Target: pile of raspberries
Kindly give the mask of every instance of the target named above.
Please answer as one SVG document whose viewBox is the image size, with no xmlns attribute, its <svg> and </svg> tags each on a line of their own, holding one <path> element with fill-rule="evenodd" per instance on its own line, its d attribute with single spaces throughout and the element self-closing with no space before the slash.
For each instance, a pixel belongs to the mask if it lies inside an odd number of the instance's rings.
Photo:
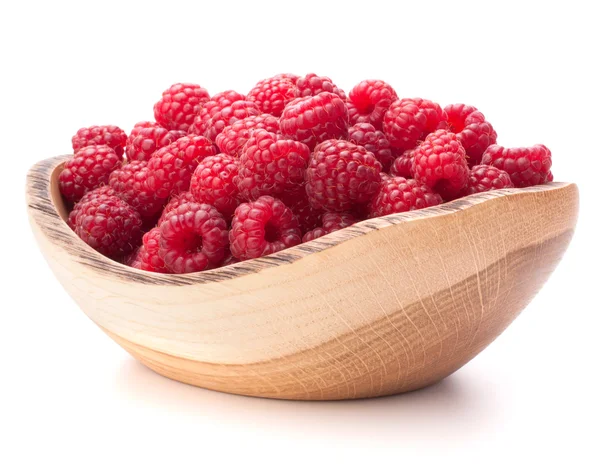
<svg viewBox="0 0 600 465">
<path fill-rule="evenodd" d="M 230 90 L 212 96 L 200 85 L 179 83 L 166 90 L 154 107 L 155 121 L 137 123 L 129 135 L 116 126 L 96 126 L 80 129 L 72 139 L 74 156 L 66 161 L 59 178 L 60 192 L 71 207 L 68 224 L 83 241 L 104 255 L 140 270 L 162 273 L 186 273 L 207 270 L 250 259 L 261 257 L 323 236 L 364 219 L 429 207 L 474 193 L 510 187 L 527 187 L 552 181 L 550 151 L 543 145 L 521 148 L 505 148 L 496 144 L 497 132 L 476 107 L 460 104 L 442 106 L 423 98 L 400 98 L 391 86 L 382 80 L 364 80 L 347 94 L 326 77 L 311 74 L 301 77 L 291 74 L 281 74 L 258 82 L 246 95 Z"/>
</svg>

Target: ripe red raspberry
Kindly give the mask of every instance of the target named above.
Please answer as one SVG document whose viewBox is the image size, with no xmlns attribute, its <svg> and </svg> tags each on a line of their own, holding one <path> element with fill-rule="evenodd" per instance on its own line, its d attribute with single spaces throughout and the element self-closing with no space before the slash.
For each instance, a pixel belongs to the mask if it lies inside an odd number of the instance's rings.
<svg viewBox="0 0 600 465">
<path fill-rule="evenodd" d="M 90 191 L 107 183 L 111 172 L 121 165 L 122 158 L 117 155 L 112 148 L 105 145 L 91 145 L 78 150 L 76 154 L 65 162 L 63 169 L 59 176 L 59 185 L 60 191 L 64 198 L 72 202 L 76 202 L 85 194 Z"/>
<path fill-rule="evenodd" d="M 231 218 L 238 204 L 238 190 L 234 180 L 238 173 L 238 160 L 229 155 L 223 154 L 210 156 L 201 161 L 195 170 L 191 179 L 190 192 L 198 203 L 205 203 L 213 206 L 227 219 Z"/>
<path fill-rule="evenodd" d="M 189 134 L 203 135 L 207 129 L 211 118 L 224 108 L 229 106 L 236 101 L 242 101 L 247 98 L 243 95 L 231 90 L 215 94 L 209 101 L 204 104 L 189 129 Z"/>
<path fill-rule="evenodd" d="M 155 192 L 156 197 L 165 199 L 172 195 L 188 190 L 190 183 L 191 177 L 199 162 L 206 157 L 216 154 L 216 148 L 207 138 L 200 136 L 185 136 L 155 152 L 148 162 L 148 173 L 147 184 L 151 192 Z"/>
<path fill-rule="evenodd" d="M 306 190 L 312 206 L 329 211 L 346 211 L 352 209 L 355 205 L 368 202 L 377 192 L 380 180 L 381 165 L 372 153 L 368 152 L 365 148 L 344 140 L 328 140 L 320 144 L 315 148 L 306 171 Z"/>
<path fill-rule="evenodd" d="M 127 137 L 126 133 L 118 127 L 113 125 L 107 125 L 105 126 L 93 126 L 79 129 L 74 137 L 72 137 L 72 146 L 75 153 L 81 148 L 93 145 L 105 145 L 113 149 L 116 154 L 120 157 L 122 157 L 126 143 Z"/>
<path fill-rule="evenodd" d="M 206 125 L 204 136 L 214 142 L 216 138 L 224 128 L 240 120 L 250 116 L 257 116 L 261 114 L 261 112 L 255 103 L 244 100 L 234 102 L 229 106 L 224 107 L 219 111 L 213 115 Z"/>
<path fill-rule="evenodd" d="M 539 144 L 530 147 L 518 148 L 505 148 L 498 145 L 493 145 L 487 148 L 482 158 L 481 164 L 486 165 L 491 165 L 508 173 L 515 187 L 519 188 L 547 183 L 552 163 L 551 154 L 549 149 L 543 145 Z"/>
<path fill-rule="evenodd" d="M 470 166 L 478 165 L 484 152 L 487 147 L 496 143 L 497 135 L 491 124 L 485 120 L 485 116 L 474 107 L 462 104 L 453 104 L 445 107 L 444 110 L 447 116 L 449 130 L 456 133 L 459 140 L 465 149 L 468 160 Z"/>
<path fill-rule="evenodd" d="M 126 154 L 129 161 L 139 160 L 140 161 L 147 161 L 155 151 L 169 144 L 188 134 L 183 131 L 174 130 L 170 131 L 153 123 L 143 122 L 136 125 L 127 139 L 126 148 Z"/>
<path fill-rule="evenodd" d="M 456 135 L 446 130 L 439 130 L 428 135 L 425 140 L 414 152 L 413 168 L 414 178 L 423 182 L 440 194 L 444 200 L 452 200 L 461 196 L 467 184 L 469 176 L 469 169 L 466 159 L 465 150 L 457 139 Z"/>
<path fill-rule="evenodd" d="M 384 171 L 388 172 L 396 154 L 392 149 L 389 142 L 382 131 L 376 130 L 372 124 L 366 123 L 358 123 L 348 129 L 348 140 L 358 145 L 362 146 L 368 151 L 374 154 L 377 159 L 382 165 Z"/>
<path fill-rule="evenodd" d="M 348 119 L 348 111 L 344 101 L 335 94 L 324 92 L 315 96 L 297 99 L 289 103 L 285 108 L 280 119 L 280 126 L 282 134 L 306 144 L 311 149 L 324 140 L 336 138 L 343 138 L 347 137 Z"/>
<path fill-rule="evenodd" d="M 421 98 L 405 98 L 392 103 L 384 116 L 383 125 L 383 131 L 393 147 L 403 150 L 411 149 L 416 147 L 419 140 L 423 140 L 426 135 L 438 129 L 443 129 L 447 126 L 445 113 L 438 104 Z"/>
<path fill-rule="evenodd" d="M 492 166 L 484 165 L 477 165 L 472 168 L 469 175 L 469 180 L 465 195 L 489 191 L 498 189 L 514 187 L 512 182 L 508 173 Z"/>
<path fill-rule="evenodd" d="M 236 181 L 241 197 L 251 201 L 263 195 L 271 194 L 278 195 L 287 190 L 292 190 L 302 185 L 305 171 L 310 155 L 310 149 L 303 143 L 291 140 L 283 139 L 279 136 L 262 129 L 256 129 L 242 150 L 239 162 L 239 172 Z"/>
<path fill-rule="evenodd" d="M 195 117 L 199 112 L 203 104 L 207 102 L 210 97 L 208 91 L 197 84 L 182 83 L 178 83 L 173 85 L 168 89 L 163 92 L 162 97 L 154 106 L 154 115 L 157 122 L 162 126 L 170 130 L 178 130 L 187 131 L 189 127 L 193 122 Z"/>
<path fill-rule="evenodd" d="M 262 196 L 255 201 L 240 204 L 234 214 L 229 235 L 230 243 L 231 254 L 241 260 L 256 258 L 277 252 L 301 243 L 302 234 L 297 219 L 289 208 L 281 201 L 270 196 Z"/>
<path fill-rule="evenodd" d="M 546 183 L 549 183 L 554 181 L 554 177 L 552 171 L 548 172 L 546 179 Z"/>
<path fill-rule="evenodd" d="M 314 73 L 310 73 L 305 76 L 297 79 L 295 93 L 296 97 L 304 97 L 315 96 L 323 92 L 333 93 L 339 96 L 344 101 L 346 100 L 346 96 L 343 90 L 337 87 L 330 78 L 323 76 L 318 76 Z"/>
<path fill-rule="evenodd" d="M 142 235 L 142 220 L 139 214 L 129 205 L 117 197 L 104 195 L 96 197 L 78 204 L 78 209 L 74 219 L 74 231 L 84 242 L 104 255 L 113 258 L 122 257 L 132 252 L 139 243 Z"/>
<path fill-rule="evenodd" d="M 160 227 L 155 227 L 143 235 L 143 243 L 139 251 L 139 254 L 137 258 L 139 261 L 139 266 L 135 267 L 146 271 L 161 273 L 170 273 L 159 253 L 160 245 Z"/>
<path fill-rule="evenodd" d="M 371 123 L 376 129 L 381 130 L 385 113 L 393 102 L 398 99 L 397 94 L 391 86 L 382 80 L 377 80 L 369 79 L 361 82 L 352 89 L 349 94 L 349 102 L 352 106 L 349 105 L 350 119 L 350 124 L 363 123 Z"/>
<path fill-rule="evenodd" d="M 412 168 L 415 149 L 411 149 L 404 152 L 394 160 L 391 166 L 389 171 L 392 176 L 398 176 L 403 177 L 408 179 L 413 177 L 413 173 Z"/>
<path fill-rule="evenodd" d="M 175 273 L 187 273 L 201 271 L 219 266 L 225 257 L 228 244 L 227 224 L 221 214 L 211 205 L 189 202 L 181 205 L 169 213 L 160 225 L 160 241 L 159 254 L 168 269 Z"/>
<path fill-rule="evenodd" d="M 420 209 L 441 204 L 442 200 L 441 196 L 433 191 L 430 187 L 423 183 L 414 179 L 408 179 L 401 177 L 390 177 L 382 181 L 380 189 L 369 205 L 369 217 L 373 218 L 387 215 L 397 213 Z"/>
<path fill-rule="evenodd" d="M 108 185 L 104 185 L 88 192 L 75 204 L 69 215 L 67 223 L 73 230 L 75 227 L 75 220 L 81 205 L 83 205 L 87 202 L 94 199 L 101 198 L 107 196 L 111 197 L 115 195 L 114 189 Z"/>
<path fill-rule="evenodd" d="M 156 216 L 161 210 L 165 203 L 165 198 L 158 198 L 148 186 L 147 181 L 149 172 L 147 162 L 143 161 L 134 161 L 124 165 L 112 172 L 109 178 L 109 185 L 114 191 L 115 195 L 122 199 L 136 210 L 140 214 L 142 218 L 151 218 Z"/>
<path fill-rule="evenodd" d="M 248 94 L 247 100 L 255 102 L 261 111 L 279 117 L 287 103 L 294 99 L 296 87 L 292 81 L 288 79 L 273 78 L 269 78 L 259 81 L 256 85 Z"/>
<path fill-rule="evenodd" d="M 322 226 L 314 228 L 314 229 L 305 233 L 302 239 L 302 243 L 308 242 L 315 239 L 352 225 L 358 221 L 351 213 L 339 213 L 329 212 L 322 215 Z"/>
<path fill-rule="evenodd" d="M 252 131 L 256 129 L 264 129 L 270 132 L 277 133 L 279 130 L 279 119 L 269 114 L 259 114 L 261 115 L 247 117 L 237 121 L 223 129 L 223 130 L 216 138 L 215 143 L 222 152 L 235 157 L 240 157 L 242 149 L 250 137 Z"/>
<path fill-rule="evenodd" d="M 294 83 L 295 85 L 300 77 L 300 76 L 290 73 L 280 73 L 282 74 L 278 74 L 273 78 L 280 79 L 288 79 Z"/>
<path fill-rule="evenodd" d="M 159 219 L 156 224 L 159 226 L 169 213 L 174 210 L 178 208 L 179 206 L 189 202 L 196 202 L 195 198 L 191 192 L 187 191 L 182 193 L 174 195 L 165 206 Z"/>
<path fill-rule="evenodd" d="M 282 200 L 286 206 L 290 208 L 298 220 L 301 230 L 303 234 L 315 228 L 321 224 L 321 218 L 323 214 L 322 210 L 313 208 L 310 204 L 305 188 L 302 186 L 294 190 L 289 190 L 280 195 L 280 200 Z"/>
</svg>

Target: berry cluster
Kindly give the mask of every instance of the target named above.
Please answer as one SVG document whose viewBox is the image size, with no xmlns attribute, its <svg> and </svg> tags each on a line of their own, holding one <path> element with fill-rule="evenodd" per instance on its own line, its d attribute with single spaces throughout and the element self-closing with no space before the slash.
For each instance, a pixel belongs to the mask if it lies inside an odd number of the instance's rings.
<svg viewBox="0 0 600 465">
<path fill-rule="evenodd" d="M 185 273 L 201 271 L 260 257 L 327 235 L 365 219 L 430 207 L 464 196 L 502 188 L 527 187 L 552 181 L 551 153 L 543 144 L 524 148 L 506 148 L 496 144 L 497 132 L 477 108 L 462 104 L 442 106 L 423 98 L 401 98 L 389 84 L 380 80 L 363 80 L 347 94 L 328 78 L 311 73 L 303 77 L 285 73 L 259 81 L 246 95 L 230 90 L 212 96 L 198 84 L 177 83 L 165 91 L 154 107 L 154 120 L 137 123 L 129 135 L 116 126 L 94 126 L 80 129 L 72 139 L 74 156 L 67 160 L 59 177 L 59 187 L 65 201 L 72 206 L 68 223 L 79 237 L 102 254 L 141 270 L 162 273 Z"/>
</svg>

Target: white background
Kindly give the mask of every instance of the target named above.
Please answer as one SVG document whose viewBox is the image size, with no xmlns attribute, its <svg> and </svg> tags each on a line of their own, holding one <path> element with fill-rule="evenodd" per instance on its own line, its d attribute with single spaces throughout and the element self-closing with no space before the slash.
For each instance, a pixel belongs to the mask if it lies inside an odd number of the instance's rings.
<svg viewBox="0 0 600 465">
<path fill-rule="evenodd" d="M 588 2 L 441 2 L 282 2 L 155 2 L 36 2 L 19 0 L 0 4 L 0 108 L 1 178 L 0 249 L 1 301 L 0 463 L 5 464 L 180 463 L 370 463 L 382 459 L 399 463 L 522 463 L 543 463 L 549 459 L 578 464 L 599 463 L 598 334 L 600 304 L 597 299 L 600 237 L 598 231 L 600 169 L 599 128 L 598 17 Z M 553 150 L 555 180 L 578 182 L 582 198 L 577 234 L 558 269 L 531 305 L 497 341 L 460 371 L 434 387 L 407 395 L 364 401 L 328 403 L 297 403 L 244 398 L 197 389 L 162 378 L 135 362 L 86 318 L 52 276 L 28 229 L 23 192 L 26 169 L 39 159 L 70 152 L 70 138 L 79 127 L 95 124 L 116 124 L 129 131 L 136 121 L 152 118 L 152 105 L 170 84 L 180 81 L 198 82 L 212 93 L 231 88 L 246 93 L 259 79 L 283 72 L 326 74 L 347 91 L 361 79 L 375 77 L 391 82 L 401 97 L 423 96 L 442 103 L 463 102 L 477 105 L 498 130 L 500 144 L 516 146 L 543 143 Z"/>
</svg>

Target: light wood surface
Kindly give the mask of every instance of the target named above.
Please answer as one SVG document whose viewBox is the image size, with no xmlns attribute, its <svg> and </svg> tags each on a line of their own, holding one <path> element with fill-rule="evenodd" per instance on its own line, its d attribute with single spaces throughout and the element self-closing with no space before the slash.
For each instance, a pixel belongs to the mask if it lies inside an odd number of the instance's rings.
<svg viewBox="0 0 600 465">
<path fill-rule="evenodd" d="M 510 189 L 479 194 L 433 208 L 369 220 L 311 242 L 265 257 L 210 271 L 179 276 L 154 274 L 133 269 L 103 257 L 77 238 L 64 221 L 67 212 L 58 192 L 57 179 L 63 156 L 42 161 L 30 170 L 27 181 L 27 200 L 31 224 L 40 248 L 56 276 L 81 309 L 102 329 L 133 356 L 158 373 L 183 382 L 212 389 L 253 396 L 306 400 L 361 398 L 409 391 L 434 383 L 460 368 L 494 340 L 531 300 L 555 268 L 572 237 L 577 218 L 578 190 L 574 183 L 556 183 L 524 189 Z"/>
</svg>

